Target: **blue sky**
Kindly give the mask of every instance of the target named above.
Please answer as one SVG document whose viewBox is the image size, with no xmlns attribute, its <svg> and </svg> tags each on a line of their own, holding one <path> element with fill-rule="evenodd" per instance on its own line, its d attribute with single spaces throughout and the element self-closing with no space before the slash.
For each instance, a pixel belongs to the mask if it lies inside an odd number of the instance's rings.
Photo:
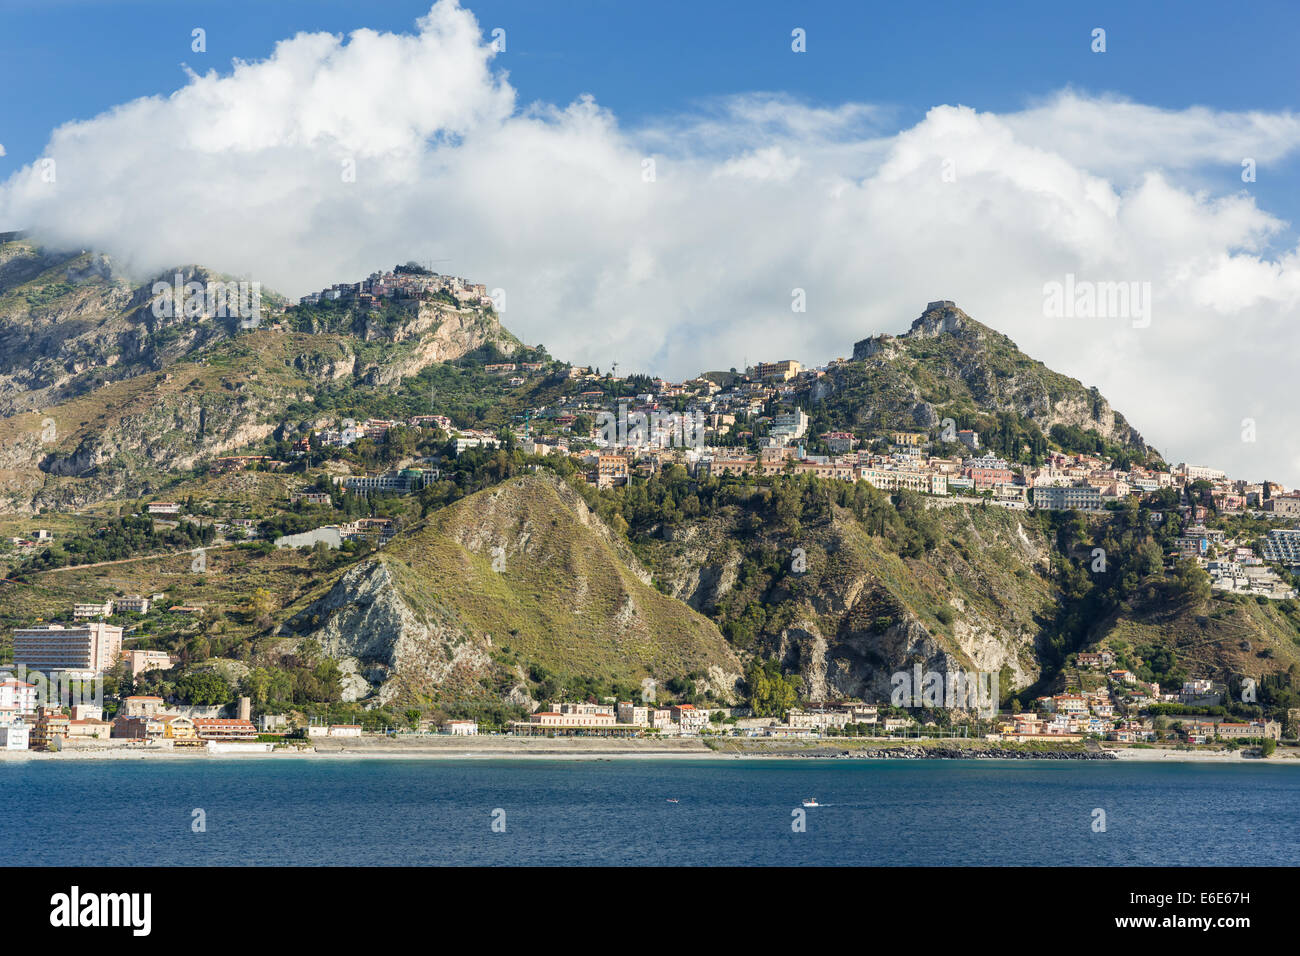
<svg viewBox="0 0 1300 956">
<path fill-rule="evenodd" d="M 1296 108 L 1295 38 L 1300 37 L 1300 3 L 1142 2 L 905 3 L 678 2 L 483 0 L 466 4 L 487 32 L 497 25 L 507 30 L 507 56 L 500 59 L 522 101 L 563 103 L 589 92 L 627 124 L 688 108 L 703 97 L 777 89 L 825 105 L 856 99 L 894 107 L 899 128 L 914 123 L 932 106 L 946 103 L 999 112 L 1013 110 L 1064 87 L 1119 95 L 1171 110 L 1199 104 L 1235 111 Z M 0 11 L 0 85 L 22 95 L 7 97 L 0 118 L 0 179 L 39 156 L 53 127 L 66 120 L 85 119 L 135 97 L 169 93 L 185 83 L 182 63 L 198 71 L 229 69 L 231 58 L 258 59 L 269 55 L 276 41 L 300 31 L 405 30 L 428 8 L 428 0 L 385 0 L 381 3 L 316 0 L 177 2 L 173 0 L 2 0 Z M 1252 190 L 1277 214 L 1300 221 L 1300 191 L 1290 187 L 1293 166 L 1262 172 Z M 808 56 L 791 56 L 788 36 L 793 25 L 808 30 Z M 190 31 L 198 25 L 207 30 L 208 53 L 190 51 Z M 1090 52 L 1091 30 L 1107 29 L 1107 53 Z M 1239 168 L 1227 167 L 1218 186 L 1238 183 Z"/>
<path fill-rule="evenodd" d="M 869 333 L 904 331 L 928 301 L 949 298 L 1050 366 L 1097 387 L 1171 459 L 1221 463 L 1242 475 L 1300 482 L 1300 434 L 1290 418 L 1300 313 L 1300 127 L 1293 48 L 1300 20 L 1298 3 L 988 3 L 540 2 L 528 0 L 353 2 L 95 2 L 0 0 L 0 82 L 8 92 L 0 116 L 0 229 L 31 228 L 43 242 L 106 252 L 120 273 L 139 281 L 197 262 L 295 296 L 412 258 L 439 258 L 447 270 L 507 293 L 506 326 L 565 360 L 678 377 L 768 357 L 823 364 Z M 1150 289 L 1148 315 L 1059 317 L 1048 312 L 1044 290 L 1069 278 Z M 1257 182 L 1242 182 L 1243 158 L 1257 159 Z M 193 28 L 206 30 L 207 52 L 191 51 Z M 793 28 L 806 30 L 807 52 L 791 51 Z M 507 31 L 504 52 L 487 47 L 496 27 Z M 1106 52 L 1091 51 L 1093 29 L 1106 30 Z M 43 153 L 57 162 L 57 177 L 42 178 Z M 1244 442 L 1244 420 L 1255 421 L 1258 441 Z"/>
</svg>

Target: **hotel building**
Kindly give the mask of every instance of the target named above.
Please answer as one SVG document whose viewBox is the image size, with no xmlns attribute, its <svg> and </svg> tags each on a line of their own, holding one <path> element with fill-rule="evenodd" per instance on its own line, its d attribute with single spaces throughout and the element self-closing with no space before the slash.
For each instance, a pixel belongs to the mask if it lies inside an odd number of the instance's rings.
<svg viewBox="0 0 1300 956">
<path fill-rule="evenodd" d="M 112 668 L 120 656 L 123 628 L 98 622 L 92 622 L 75 627 L 51 626 L 15 629 L 13 633 L 13 658 L 15 665 L 26 667 L 30 671 L 49 673 L 65 673 L 78 679 L 90 679 Z"/>
</svg>

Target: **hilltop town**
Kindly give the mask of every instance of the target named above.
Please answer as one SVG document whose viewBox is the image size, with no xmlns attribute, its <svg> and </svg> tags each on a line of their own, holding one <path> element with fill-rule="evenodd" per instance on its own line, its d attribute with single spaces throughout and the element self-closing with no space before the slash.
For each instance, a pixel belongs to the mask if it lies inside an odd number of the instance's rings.
<svg viewBox="0 0 1300 956">
<path fill-rule="evenodd" d="M 493 331 L 453 358 L 414 368 L 409 381 L 325 375 L 341 383 L 329 404 L 295 402 L 238 447 L 222 449 L 156 482 L 162 491 L 13 520 L 4 559 L 12 595 L 1 720 L 11 749 L 113 747 L 267 748 L 306 739 L 371 734 L 802 737 L 959 735 L 1010 744 L 1157 743 L 1204 746 L 1295 737 L 1292 650 L 1273 636 L 1296 628 L 1300 493 L 1278 481 L 1185 462 L 1169 465 L 1098 397 L 1059 375 L 1049 381 L 1065 397 L 1043 409 L 1010 395 L 999 407 L 965 400 L 884 405 L 872 376 L 896 375 L 893 358 L 921 340 L 995 360 L 1012 347 L 946 301 L 931 302 L 905 337 L 873 336 L 820 367 L 781 357 L 679 381 L 572 365 Z M 472 603 L 428 605 L 429 614 L 471 619 L 436 652 L 451 660 L 439 679 L 408 686 L 410 633 L 438 634 L 436 626 L 402 623 L 425 598 L 413 579 L 397 588 L 382 626 L 367 618 L 369 578 L 388 583 L 410 566 L 433 578 L 475 560 L 514 589 L 516 573 L 537 573 L 536 559 L 515 563 L 539 530 L 492 538 L 469 509 L 483 495 L 524 495 L 527 488 L 559 520 L 577 520 L 576 540 L 546 547 L 609 548 L 637 581 L 621 599 L 645 608 L 643 635 L 693 633 L 672 671 L 619 658 L 602 678 L 572 671 L 560 634 L 502 622 Z M 274 323 L 212 345 L 216 350 L 291 336 L 407 335 L 379 319 L 389 306 L 433 305 L 459 320 L 496 321 L 486 286 L 411 265 L 333 286 L 274 310 Z M 978 653 L 967 631 L 994 628 L 1000 602 L 1014 597 L 977 580 L 978 590 L 928 603 L 877 583 L 936 552 L 944 534 L 973 574 L 993 575 L 960 539 L 972 524 L 1021 553 L 1014 598 L 1059 611 L 1052 633 L 1028 642 L 1019 617 L 994 637 L 1003 647 Z M 844 549 L 835 508 L 854 514 L 853 538 L 881 551 L 836 629 L 880 644 L 876 664 L 826 648 L 827 676 L 802 661 L 799 584 L 813 553 L 826 587 L 830 556 Z M 942 716 L 890 702 L 889 675 L 917 658 L 946 671 L 1002 671 L 1004 695 L 983 713 L 939 705 Z M 1250 617 L 1257 644 L 1166 629 L 1182 649 L 1090 634 L 1087 606 L 1130 628 L 1172 611 L 1211 629 L 1227 612 Z M 737 553 L 724 568 L 699 551 L 692 571 L 668 545 L 704 522 Z M 95 701 L 63 706 L 44 694 L 69 683 L 97 689 Z M 108 567 L 135 591 L 107 590 L 79 570 Z M 348 620 L 393 630 L 375 650 Z M 468 602 L 476 583 L 441 587 L 438 601 Z M 642 676 L 659 682 L 658 703 L 630 692 Z M 437 567 L 419 561 L 455 541 Z M 542 657 L 524 657 L 513 645 L 527 639 Z M 522 522 L 543 514 L 521 504 Z M 222 580 L 230 597 L 202 584 Z"/>
</svg>

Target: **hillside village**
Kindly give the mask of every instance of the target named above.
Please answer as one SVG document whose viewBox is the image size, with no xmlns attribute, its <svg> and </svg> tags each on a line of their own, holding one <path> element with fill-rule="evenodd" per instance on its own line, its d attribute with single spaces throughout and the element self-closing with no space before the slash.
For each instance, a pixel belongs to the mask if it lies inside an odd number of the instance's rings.
<svg viewBox="0 0 1300 956">
<path fill-rule="evenodd" d="M 818 406 L 836 375 L 861 357 L 814 367 L 778 358 L 677 382 L 641 375 L 619 375 L 555 361 L 539 348 L 520 358 L 497 354 L 471 365 L 523 402 L 508 423 L 488 428 L 436 409 L 400 418 L 356 415 L 302 430 L 285 420 L 270 440 L 204 463 L 201 474 L 229 482 L 240 475 L 277 474 L 290 479 L 288 494 L 245 515 L 216 518 L 191 498 L 140 500 L 134 515 L 155 533 L 193 536 L 197 557 L 207 548 L 259 542 L 270 548 L 362 552 L 388 547 L 409 521 L 384 503 L 438 489 L 468 459 L 481 468 L 500 451 L 565 466 L 597 491 L 625 487 L 677 469 L 695 481 L 799 478 L 867 485 L 888 496 L 914 495 L 928 508 L 981 508 L 1103 516 L 1142 503 L 1152 523 L 1179 522 L 1163 558 L 1168 572 L 1188 565 L 1204 572 L 1212 590 L 1269 602 L 1294 602 L 1300 561 L 1300 493 L 1276 481 L 1232 477 L 1222 469 L 1184 462 L 1169 466 L 1153 454 L 1119 456 L 1064 446 L 1100 437 L 1078 429 L 1052 433 L 1055 447 L 1012 457 L 997 453 L 980 429 L 947 417 L 926 427 L 875 427 L 829 422 Z M 12 674 L 0 682 L 0 746 L 12 749 L 90 746 L 265 747 L 310 737 L 360 735 L 363 723 L 325 723 L 252 709 L 249 700 L 181 706 L 147 694 L 109 694 L 106 703 L 64 707 L 36 698 L 48 676 L 131 687 L 183 663 L 165 650 L 123 648 L 131 630 L 160 615 L 203 615 L 204 607 L 137 595 L 87 593 L 67 611 L 67 620 L 29 621 L 12 631 Z M 1071 657 L 1076 687 L 986 716 L 945 717 L 941 729 L 1012 743 L 1106 741 L 1203 745 L 1281 739 L 1284 724 L 1264 715 L 1239 720 L 1224 706 L 1254 701 L 1221 682 L 1194 675 L 1175 689 L 1139 679 L 1105 649 Z M 524 719 L 493 722 L 414 715 L 404 733 L 620 736 L 712 734 L 767 737 L 910 736 L 940 728 L 930 716 L 876 701 L 789 701 L 764 717 L 750 707 L 718 706 L 681 697 L 671 701 L 559 700 L 540 705 Z M 455 304 L 492 308 L 485 286 L 410 266 L 305 296 L 281 314 L 328 305 L 365 310 L 383 302 L 445 297 Z M 41 571 L 58 536 L 33 522 L 31 531 L 10 539 L 18 571 Z M 398 727 L 369 723 L 363 732 L 397 733 Z M 936 301 L 927 312 L 953 305 Z"/>
</svg>

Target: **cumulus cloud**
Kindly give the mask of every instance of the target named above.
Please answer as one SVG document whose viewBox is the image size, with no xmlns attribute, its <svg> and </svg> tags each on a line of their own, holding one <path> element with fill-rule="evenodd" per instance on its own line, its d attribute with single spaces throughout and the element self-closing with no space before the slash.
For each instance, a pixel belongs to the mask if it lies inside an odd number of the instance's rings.
<svg viewBox="0 0 1300 956">
<path fill-rule="evenodd" d="M 1300 142 L 1295 115 L 1162 109 L 1067 90 L 1008 115 L 943 104 L 901 131 L 891 110 L 874 104 L 812 105 L 772 91 L 703 101 L 694 110 L 628 128 L 590 95 L 569 104 L 519 103 L 504 68 L 469 11 L 442 0 L 407 33 L 301 34 L 280 42 L 268 59 L 196 75 L 169 97 L 147 97 L 53 131 L 43 158 L 0 185 L 0 221 L 59 243 L 100 248 L 141 278 L 182 262 L 200 262 L 296 295 L 409 259 L 447 259 L 435 266 L 506 291 L 505 323 L 522 337 L 573 361 L 680 376 L 785 356 L 816 364 L 848 353 L 854 340 L 878 331 L 901 332 L 929 299 L 949 298 L 1053 367 L 1096 385 L 1167 455 L 1227 467 L 1233 474 L 1300 484 L 1300 441 L 1288 424 L 1292 316 L 1300 296 L 1300 253 L 1269 253 L 1287 227 L 1242 190 L 1216 196 L 1197 185 L 1206 167 L 1292 158 Z M 1070 275 L 1087 282 L 1150 282 L 1153 302 L 1149 326 L 1116 317 L 1062 319 L 1044 315 L 1044 286 Z M 1240 440 L 1246 418 L 1256 420 L 1257 443 Z M 807 312 L 790 310 L 795 289 L 806 294 Z"/>
</svg>

